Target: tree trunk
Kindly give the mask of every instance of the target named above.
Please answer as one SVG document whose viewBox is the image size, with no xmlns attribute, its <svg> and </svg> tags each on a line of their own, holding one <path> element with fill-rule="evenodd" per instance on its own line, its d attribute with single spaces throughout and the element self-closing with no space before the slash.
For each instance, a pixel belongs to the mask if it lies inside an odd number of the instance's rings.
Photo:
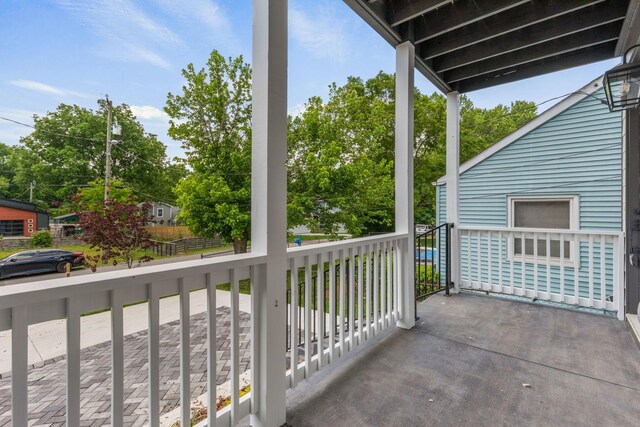
<svg viewBox="0 0 640 427">
<path fill-rule="evenodd" d="M 233 241 L 234 250 L 234 254 L 239 254 L 248 252 L 247 251 L 247 239 L 238 239 Z"/>
</svg>

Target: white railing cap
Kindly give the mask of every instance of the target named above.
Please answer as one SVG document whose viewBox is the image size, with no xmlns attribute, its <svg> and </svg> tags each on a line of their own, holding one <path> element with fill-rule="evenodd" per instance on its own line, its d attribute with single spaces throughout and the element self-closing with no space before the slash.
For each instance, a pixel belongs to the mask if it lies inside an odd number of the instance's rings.
<svg viewBox="0 0 640 427">
<path fill-rule="evenodd" d="M 229 255 L 212 258 L 146 266 L 130 269 L 96 273 L 66 278 L 62 278 L 4 286 L 0 287 L 0 309 L 7 308 L 30 302 L 41 297 L 49 298 L 53 300 L 68 296 L 121 288 L 137 284 L 141 284 L 207 273 L 235 268 L 240 268 L 265 263 L 266 257 L 261 254 L 246 253 L 248 254 Z"/>
<path fill-rule="evenodd" d="M 578 235 L 601 235 L 608 236 L 621 237 L 625 234 L 621 231 L 603 230 L 577 230 L 555 229 L 529 228 L 504 227 L 484 226 L 466 226 L 458 226 L 458 229 L 462 231 L 482 231 L 501 232 L 505 233 L 512 232 L 516 233 L 553 234 Z"/>
<path fill-rule="evenodd" d="M 288 248 L 287 251 L 288 258 L 315 255 L 322 253 L 327 253 L 332 251 L 348 249 L 360 246 L 368 245 L 390 241 L 404 239 L 408 237 L 408 233 L 388 233 L 390 234 L 385 234 L 360 238 L 343 240 L 296 247 Z"/>
</svg>

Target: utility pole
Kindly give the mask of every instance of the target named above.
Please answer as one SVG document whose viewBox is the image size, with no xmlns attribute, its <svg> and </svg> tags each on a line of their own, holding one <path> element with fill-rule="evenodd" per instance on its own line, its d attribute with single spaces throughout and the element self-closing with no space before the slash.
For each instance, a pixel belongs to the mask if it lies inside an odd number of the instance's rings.
<svg viewBox="0 0 640 427">
<path fill-rule="evenodd" d="M 33 200 L 33 191 L 35 187 L 35 181 L 32 181 L 30 184 L 30 190 L 29 188 L 30 193 L 29 200 L 31 203 Z"/>
<path fill-rule="evenodd" d="M 104 197 L 105 203 L 109 198 L 110 189 L 111 171 L 111 156 L 112 134 L 112 103 L 109 99 L 107 94 L 106 100 L 107 106 L 107 127 L 106 146 L 106 150 L 105 185 Z"/>
</svg>

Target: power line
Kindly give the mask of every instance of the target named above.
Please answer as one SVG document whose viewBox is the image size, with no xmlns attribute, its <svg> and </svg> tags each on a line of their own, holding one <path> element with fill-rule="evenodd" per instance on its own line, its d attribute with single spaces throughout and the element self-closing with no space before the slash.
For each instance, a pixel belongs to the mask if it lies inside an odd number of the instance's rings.
<svg viewBox="0 0 640 427">
<path fill-rule="evenodd" d="M 605 177 L 589 180 L 571 181 L 549 186 L 538 187 L 517 191 L 511 191 L 507 193 L 500 192 L 498 193 L 489 193 L 460 198 L 460 200 L 472 200 L 488 198 L 508 196 L 509 195 L 517 195 L 527 193 L 533 193 L 541 190 L 575 186 L 576 185 L 598 182 L 604 182 L 622 178 L 622 174 L 616 174 Z"/>
<path fill-rule="evenodd" d="M 154 201 L 163 203 L 173 206 L 173 203 L 170 203 L 166 201 L 158 199 L 157 197 L 145 192 L 129 187 L 123 186 L 123 188 L 125 188 L 137 193 L 147 196 L 153 199 Z"/>
<path fill-rule="evenodd" d="M 96 139 L 89 138 L 59 133 L 51 131 L 45 130 L 40 130 L 40 132 L 56 136 L 59 136 L 67 138 L 71 138 L 84 141 L 102 144 L 104 141 Z M 127 150 L 116 144 L 112 145 L 124 153 L 125 153 L 135 158 L 140 161 L 145 162 L 153 166 L 161 168 L 166 167 L 161 165 L 160 165 L 143 158 L 132 152 Z M 37 128 L 33 125 L 25 123 L 5 117 L 0 116 L 0 120 L 4 120 L 29 128 L 35 129 Z"/>
<path fill-rule="evenodd" d="M 610 148 L 620 147 L 622 144 L 616 143 L 596 148 L 592 150 L 577 152 L 579 153 L 572 153 L 562 156 L 545 159 L 533 162 L 528 162 L 524 165 L 514 166 L 480 172 L 472 174 L 465 174 L 465 178 L 470 178 L 489 174 L 493 174 L 497 172 L 501 172 L 519 169 L 521 169 L 524 167 L 533 166 L 564 159 L 571 158 L 575 158 L 584 155 Z"/>
<path fill-rule="evenodd" d="M 606 104 L 605 100 L 598 98 L 592 94 L 581 90 L 579 90 L 550 98 L 534 105 L 536 108 L 553 101 L 570 96 L 576 94 L 582 94 L 592 98 L 601 102 L 602 103 Z M 519 113 L 516 111 L 512 111 L 499 116 L 484 120 L 479 122 L 475 122 L 476 125 L 480 125 L 501 119 Z"/>
<path fill-rule="evenodd" d="M 84 137 L 76 136 L 68 134 L 64 134 L 46 130 L 40 130 L 40 132 L 47 133 L 51 135 L 59 136 L 63 137 L 87 141 L 88 142 L 101 143 L 104 141 Z M 0 120 L 4 120 L 10 122 L 29 128 L 35 129 L 37 128 L 33 125 L 25 123 L 5 117 L 0 116 Z"/>
</svg>

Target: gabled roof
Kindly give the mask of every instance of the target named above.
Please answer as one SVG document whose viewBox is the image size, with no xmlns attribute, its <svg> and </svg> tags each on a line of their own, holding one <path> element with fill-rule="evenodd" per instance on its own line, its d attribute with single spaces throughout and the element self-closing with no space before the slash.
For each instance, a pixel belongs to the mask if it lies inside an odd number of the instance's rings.
<svg viewBox="0 0 640 427">
<path fill-rule="evenodd" d="M 494 154 L 513 143 L 537 128 L 570 108 L 587 97 L 591 97 L 593 93 L 602 88 L 602 84 L 603 76 L 601 76 L 574 92 L 541 114 L 531 121 L 469 160 L 460 165 L 459 174 L 463 173 Z M 442 185 L 446 184 L 446 175 L 439 178 L 434 185 Z"/>
</svg>

